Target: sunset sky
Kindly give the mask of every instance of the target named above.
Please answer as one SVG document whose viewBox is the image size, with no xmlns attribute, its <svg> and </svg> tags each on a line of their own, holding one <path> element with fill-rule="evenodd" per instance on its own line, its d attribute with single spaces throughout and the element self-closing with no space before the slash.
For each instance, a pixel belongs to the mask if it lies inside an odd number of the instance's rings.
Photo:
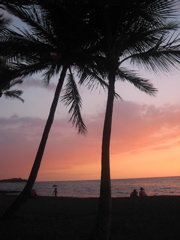
<svg viewBox="0 0 180 240">
<path fill-rule="evenodd" d="M 130 178 L 157 177 L 166 176 L 180 176 L 180 71 L 173 71 L 169 73 L 155 75 L 141 70 L 141 74 L 150 80 L 158 90 L 157 97 L 151 97 L 140 91 L 127 83 L 117 82 L 116 87 L 116 92 L 121 96 L 123 100 L 115 100 L 114 108 L 112 133 L 111 142 L 111 179 Z M 102 132 L 106 101 L 106 93 L 100 87 L 90 92 L 81 86 L 80 90 L 83 105 L 82 110 L 83 118 L 88 129 L 87 136 L 78 135 L 76 131 L 69 121 L 70 116 L 67 109 L 63 106 L 63 103 L 59 101 L 53 126 L 51 130 L 42 162 L 37 179 L 37 181 L 85 180 L 100 179 L 100 168 L 101 152 Z M 48 86 L 44 86 L 40 74 L 25 80 L 22 86 L 16 86 L 24 92 L 22 96 L 25 102 L 7 99 L 4 97 L 0 98 L 0 179 L 4 179 L 16 177 L 28 178 L 38 147 L 52 100 L 58 77 L 53 79 Z"/>
</svg>

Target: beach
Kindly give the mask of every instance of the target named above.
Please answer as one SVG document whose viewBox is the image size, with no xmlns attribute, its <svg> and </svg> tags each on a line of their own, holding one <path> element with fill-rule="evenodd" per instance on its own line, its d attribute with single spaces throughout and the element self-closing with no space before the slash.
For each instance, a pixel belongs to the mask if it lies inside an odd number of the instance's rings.
<svg viewBox="0 0 180 240">
<path fill-rule="evenodd" d="M 30 199 L 23 205 L 19 211 L 16 219 L 10 221 L 0 222 L 0 239 L 3 240 L 51 240 L 86 240 L 93 226 L 96 217 L 98 202 L 98 198 L 77 198 L 55 197 L 38 197 L 34 199 Z M 151 196 L 153 197 L 137 198 L 132 198 L 128 197 L 120 198 L 112 198 L 112 215 L 111 238 L 113 240 L 133 240 L 137 239 L 142 240 L 158 240 L 165 239 L 169 240 L 180 239 L 180 196 Z M 0 195 L 0 216 L 16 197 L 12 195 Z"/>
</svg>

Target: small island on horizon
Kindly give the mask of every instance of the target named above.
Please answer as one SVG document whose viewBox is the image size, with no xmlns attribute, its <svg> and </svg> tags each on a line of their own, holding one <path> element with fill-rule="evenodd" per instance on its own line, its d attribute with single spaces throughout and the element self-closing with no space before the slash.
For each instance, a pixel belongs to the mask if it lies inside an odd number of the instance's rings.
<svg viewBox="0 0 180 240">
<path fill-rule="evenodd" d="M 18 178 L 13 178 L 9 179 L 4 179 L 0 180 L 0 182 L 27 182 L 27 180 L 26 179 Z"/>
</svg>

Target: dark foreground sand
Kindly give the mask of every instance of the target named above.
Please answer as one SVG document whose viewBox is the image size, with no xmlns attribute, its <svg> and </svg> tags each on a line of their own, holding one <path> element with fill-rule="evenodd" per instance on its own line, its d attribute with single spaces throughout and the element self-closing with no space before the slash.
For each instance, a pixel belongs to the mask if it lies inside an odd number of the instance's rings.
<svg viewBox="0 0 180 240">
<path fill-rule="evenodd" d="M 17 219 L 5 222 L 0 222 L 0 239 L 3 240 L 73 240 L 86 240 L 92 228 L 96 215 L 98 199 L 94 198 L 84 198 L 41 197 L 34 199 L 29 199 L 26 203 L 20 210 Z M 166 240 L 180 240 L 180 196 L 159 196 L 157 197 L 149 197 L 141 199 L 123 198 L 112 198 L 112 223 L 111 234 L 112 240 Z M 0 216 L 5 209 L 15 198 L 15 196 L 8 196 L 0 195 Z"/>
</svg>

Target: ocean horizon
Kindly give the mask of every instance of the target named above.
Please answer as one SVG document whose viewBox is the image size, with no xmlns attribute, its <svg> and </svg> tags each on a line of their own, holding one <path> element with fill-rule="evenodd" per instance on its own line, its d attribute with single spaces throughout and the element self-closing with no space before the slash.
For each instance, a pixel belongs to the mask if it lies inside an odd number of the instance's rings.
<svg viewBox="0 0 180 240">
<path fill-rule="evenodd" d="M 180 176 L 172 177 L 166 177 L 138 178 L 116 179 L 112 179 L 111 182 L 112 193 L 112 197 L 129 197 L 130 193 L 135 189 L 139 192 L 140 187 L 143 187 L 148 195 L 149 196 L 172 195 L 180 195 Z M 77 197 L 81 198 L 94 197 L 99 197 L 100 180 L 69 180 L 65 181 L 36 181 L 33 187 L 36 191 L 39 196 L 54 196 L 54 188 L 57 187 L 58 195 L 60 197 Z M 0 191 L 22 191 L 23 187 L 25 186 L 25 182 L 0 182 Z"/>
</svg>

